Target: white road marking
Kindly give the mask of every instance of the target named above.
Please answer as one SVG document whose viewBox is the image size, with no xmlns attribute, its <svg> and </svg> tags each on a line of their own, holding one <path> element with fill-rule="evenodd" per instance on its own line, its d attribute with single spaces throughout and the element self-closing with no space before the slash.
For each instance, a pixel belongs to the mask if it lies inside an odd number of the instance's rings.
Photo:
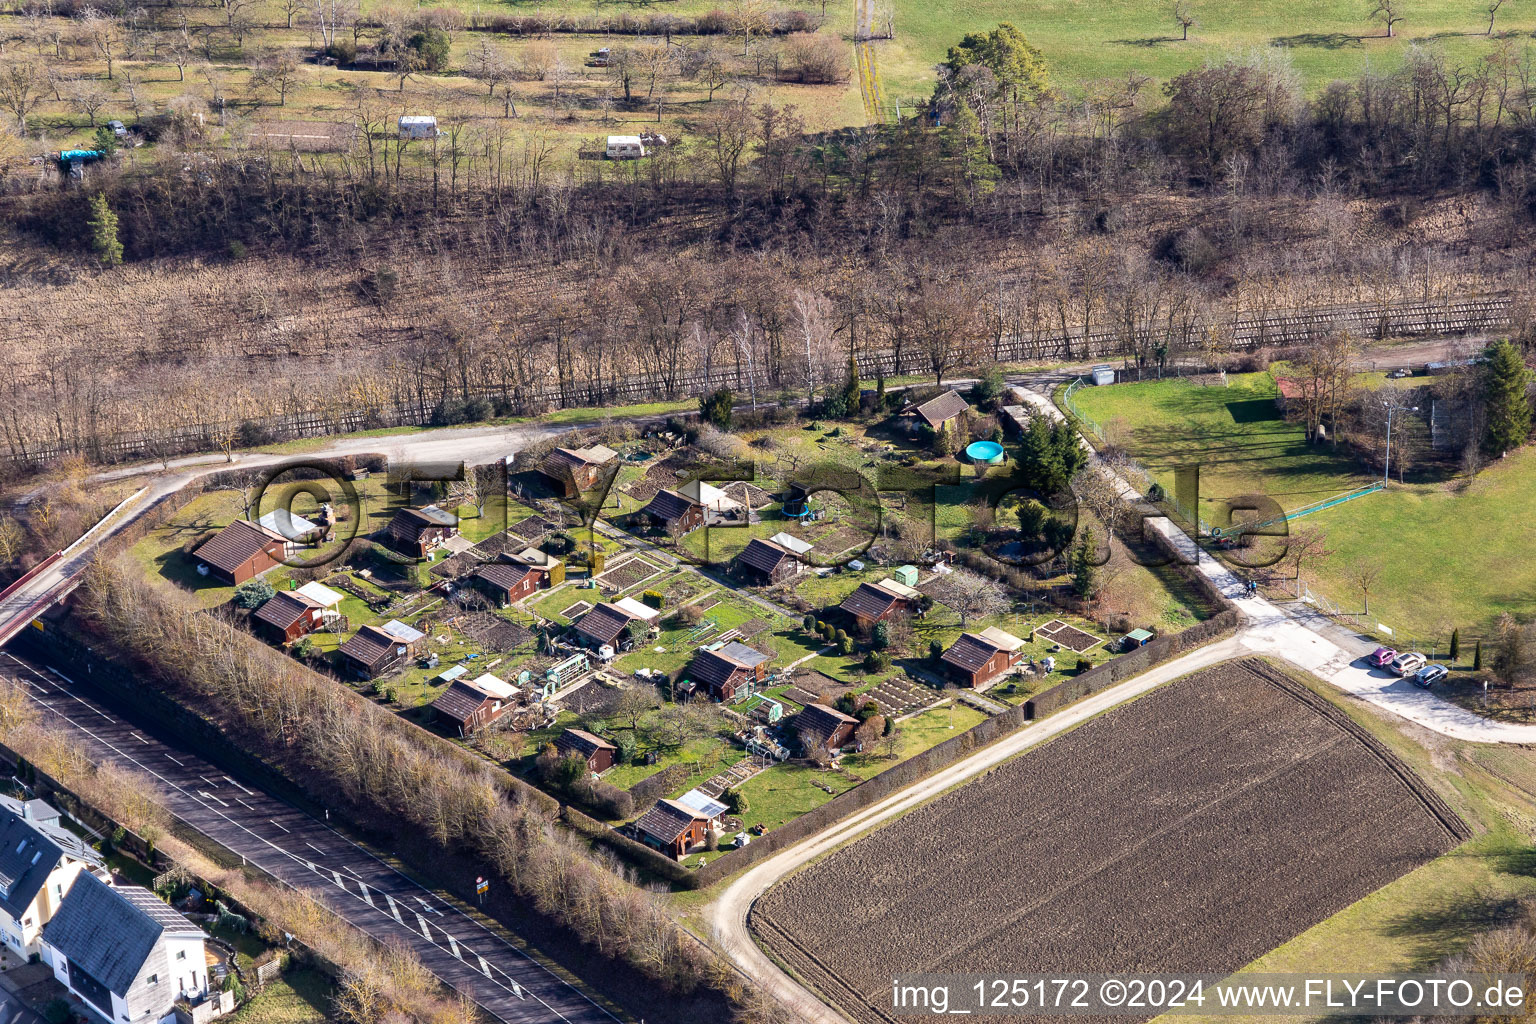
<svg viewBox="0 0 1536 1024">
<path fill-rule="evenodd" d="M 450 951 L 455 958 L 462 959 L 462 957 L 457 942 L 452 936 L 448 936 Z"/>
<path fill-rule="evenodd" d="M 93 731 L 91 727 L 76 720 L 59 707 L 31 697 L 37 706 L 63 719 L 67 725 L 122 760 L 162 783 L 168 790 L 186 797 L 194 808 L 210 812 L 237 830 L 249 836 L 252 842 L 298 864 L 302 864 L 313 873 L 320 873 L 315 865 L 282 848 L 232 816 L 198 800 L 192 790 L 118 746 L 111 738 Z M 498 955 L 507 954 L 517 958 L 517 962 L 532 970 L 541 972 L 557 983 L 564 984 L 596 1011 L 618 1024 L 618 1018 L 597 1003 L 586 993 L 552 974 L 547 968 L 473 919 L 452 911 L 456 918 L 469 927 L 485 934 L 496 947 Z M 27 676 L 41 677 L 41 670 L 8 653 L 0 650 L 0 658 Z M 61 695 L 79 705 L 83 710 L 111 722 L 111 718 L 78 696 L 65 690 Z M 356 853 L 415 886 L 410 879 L 361 848 L 355 848 Z M 508 984 L 514 985 L 505 971 L 500 971 L 507 983 L 499 982 L 480 958 L 486 975 L 495 986 L 505 991 Z M 163 744 L 152 744 L 141 736 L 136 736 L 139 742 L 156 747 L 158 752 L 184 768 L 186 764 L 167 752 Z M 557 1020 L 569 1022 L 569 1018 L 535 995 L 535 1000 Z M 374 905 L 366 886 L 360 882 L 359 887 L 370 906 Z M 46 669 L 73 685 L 73 681 L 50 666 Z M 178 813 L 177 817 L 193 827 L 207 831 Z M 396 919 L 401 923 L 398 908 L 393 908 Z M 271 820 L 271 823 L 287 832 L 286 828 Z M 443 948 L 428 936 L 430 944 Z"/>
<path fill-rule="evenodd" d="M 240 784 L 226 775 L 227 776 L 223 776 L 224 780 L 247 795 L 255 795 L 255 793 Z"/>
<path fill-rule="evenodd" d="M 336 885 L 340 888 L 346 891 L 347 887 L 342 877 L 338 871 L 332 870 L 332 875 Z"/>
<path fill-rule="evenodd" d="M 203 791 L 199 790 L 198 792 L 198 796 L 206 800 L 211 800 L 225 807 L 230 805 L 219 798 Z"/>
<path fill-rule="evenodd" d="M 269 819 L 269 823 L 273 825 L 281 830 L 285 833 L 289 833 L 291 831 L 274 820 Z"/>
<path fill-rule="evenodd" d="M 313 850 L 322 857 L 325 856 L 325 852 L 319 848 L 310 843 L 306 842 L 305 845 L 309 846 Z"/>
<path fill-rule="evenodd" d="M 431 941 L 431 934 L 424 918 L 419 914 L 414 914 L 419 928 L 424 937 Z"/>
<path fill-rule="evenodd" d="M 181 761 L 169 753 L 165 753 L 165 757 L 179 766 L 186 767 L 185 763 Z"/>
</svg>

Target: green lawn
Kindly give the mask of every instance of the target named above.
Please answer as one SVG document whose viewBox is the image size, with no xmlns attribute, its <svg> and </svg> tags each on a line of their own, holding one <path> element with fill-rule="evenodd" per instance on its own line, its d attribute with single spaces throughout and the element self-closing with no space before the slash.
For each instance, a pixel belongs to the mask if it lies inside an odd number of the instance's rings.
<svg viewBox="0 0 1536 1024">
<path fill-rule="evenodd" d="M 860 780 L 837 772 L 820 770 L 802 762 L 786 762 L 764 771 L 741 785 L 739 790 L 748 802 L 749 809 L 740 816 L 747 825 L 762 823 L 771 831 L 831 800 L 834 796 L 854 787 Z"/>
<path fill-rule="evenodd" d="M 817 649 L 815 642 L 803 634 L 799 622 L 722 589 L 712 596 L 720 602 L 704 611 L 705 621 L 713 621 L 717 628 L 709 633 L 695 636 L 696 626 L 673 626 L 669 620 L 670 609 L 663 612 L 661 633 L 657 639 L 619 657 L 614 665 L 622 672 L 631 673 L 638 668 L 645 667 L 671 674 L 688 663 L 700 645 L 709 643 L 721 633 L 755 619 L 769 621 L 769 627 L 744 641 L 751 646 L 775 654 L 774 666 L 782 667 Z"/>
<path fill-rule="evenodd" d="M 262 988 L 228 1020 L 233 1024 L 322 1024 L 331 1019 L 330 1012 L 335 993 L 334 985 L 316 969 L 290 970 Z"/>
<path fill-rule="evenodd" d="M 905 101 L 932 90 L 932 67 L 965 32 L 990 28 L 1000 22 L 1013 22 L 1042 52 L 1054 84 L 1078 95 L 1100 81 L 1122 80 L 1132 71 L 1152 77 L 1150 92 L 1181 71 L 1230 54 L 1266 53 L 1288 58 L 1310 93 L 1336 78 L 1358 76 L 1368 65 L 1379 72 L 1396 68 L 1412 45 L 1433 45 L 1467 61 L 1491 52 L 1499 40 L 1485 38 L 1485 6 L 1449 0 L 1426 0 L 1407 9 L 1408 18 L 1388 41 L 1380 23 L 1367 20 L 1371 5 L 1343 0 L 1309 0 L 1291 5 L 1244 4 L 1229 0 L 1202 0 L 1191 5 L 1198 22 L 1184 42 L 1172 17 L 1172 4 L 1155 0 L 1117 0 L 1092 4 L 1076 0 L 1050 0 L 1024 5 L 1001 0 L 961 0 L 939 4 L 896 3 L 896 40 L 875 43 L 876 58 L 887 94 Z M 1497 28 L 1514 36 L 1517 46 L 1536 26 L 1536 15 L 1504 7 Z"/>
<path fill-rule="evenodd" d="M 1356 560 L 1378 561 L 1384 570 L 1370 597 L 1371 620 L 1425 641 L 1448 634 L 1452 625 L 1461 628 L 1463 644 L 1470 651 L 1469 637 L 1489 632 L 1500 613 L 1509 612 L 1525 619 L 1536 611 L 1536 564 L 1529 556 L 1536 542 L 1536 525 L 1522 512 L 1536 502 L 1536 450 L 1527 448 L 1489 466 L 1460 493 L 1442 484 L 1394 484 L 1388 490 L 1315 514 L 1304 521 L 1324 529 L 1334 553 L 1320 567 L 1321 590 L 1347 610 L 1361 610 L 1363 595 L 1347 579 L 1347 567 Z"/>
<path fill-rule="evenodd" d="M 1536 453 L 1527 448 L 1493 464 L 1470 482 L 1392 483 L 1388 489 L 1298 520 L 1290 528 L 1317 527 L 1326 531 L 1329 556 L 1316 566 L 1317 589 L 1347 611 L 1364 611 L 1364 594 L 1349 580 L 1352 565 L 1377 562 L 1382 574 L 1371 590 L 1369 624 L 1384 623 L 1396 631 L 1398 643 L 1444 644 L 1452 626 L 1461 628 L 1463 640 L 1488 632 L 1503 611 L 1524 617 L 1536 612 L 1536 566 L 1526 556 L 1536 539 L 1536 526 L 1516 512 L 1536 500 Z M 1299 426 L 1285 423 L 1271 407 L 1275 389 L 1269 373 L 1229 375 L 1231 387 L 1202 387 L 1182 379 L 1079 389 L 1076 404 L 1103 427 L 1121 420 L 1131 454 L 1164 486 L 1172 489 L 1174 465 L 1201 464 L 1202 516 L 1214 523 L 1220 498 L 1255 491 L 1268 494 L 1289 510 L 1376 480 L 1327 447 L 1304 444 Z M 1381 375 L 1361 375 L 1361 384 L 1381 383 Z"/>
<path fill-rule="evenodd" d="M 1075 404 L 1104 430 L 1114 431 L 1117 424 L 1128 436 L 1124 442 L 1133 457 L 1168 491 L 1173 493 L 1175 466 L 1200 465 L 1202 516 L 1210 520 L 1222 499 L 1258 492 L 1272 497 L 1283 509 L 1292 509 L 1351 489 L 1369 481 L 1353 460 L 1333 455 L 1328 448 L 1306 444 L 1301 424 L 1286 423 L 1274 403 L 1277 391 L 1270 373 L 1228 374 L 1229 387 L 1203 387 L 1185 378 L 1077 389 Z"/>
</svg>

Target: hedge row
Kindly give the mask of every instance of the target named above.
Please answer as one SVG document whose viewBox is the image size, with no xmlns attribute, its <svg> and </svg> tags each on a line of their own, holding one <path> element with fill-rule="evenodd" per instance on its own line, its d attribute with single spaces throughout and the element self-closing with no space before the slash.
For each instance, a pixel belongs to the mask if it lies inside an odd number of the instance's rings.
<svg viewBox="0 0 1536 1024">
<path fill-rule="evenodd" d="M 586 814 L 570 804 L 562 806 L 561 818 L 570 827 L 593 842 L 606 846 L 642 870 L 669 881 L 692 887 L 698 884 L 694 879 L 697 873 L 646 845 L 629 838 L 610 826 Z"/>
<path fill-rule="evenodd" d="M 636 807 L 640 808 L 668 794 L 692 774 L 692 769 L 686 765 L 671 765 L 661 771 L 638 782 L 627 791 L 635 802 Z"/>
<path fill-rule="evenodd" d="M 1136 650 L 1120 656 L 1033 696 L 1021 709 L 1029 720 L 1044 717 L 1091 694 L 1101 691 L 1184 654 L 1217 638 L 1235 632 L 1242 616 L 1234 609 L 1229 609 L 1178 633 L 1158 638 Z"/>
<path fill-rule="evenodd" d="M 466 27 L 472 31 L 484 31 L 522 36 L 543 36 L 555 33 L 570 33 L 595 35 L 670 36 L 732 35 L 739 31 L 738 20 L 731 12 L 713 10 L 696 16 L 657 14 L 642 17 L 628 13 L 583 15 L 554 12 L 522 14 L 472 14 Z M 819 15 L 806 10 L 782 9 L 769 12 L 765 26 L 767 34 L 778 35 L 817 31 L 824 22 Z"/>
</svg>

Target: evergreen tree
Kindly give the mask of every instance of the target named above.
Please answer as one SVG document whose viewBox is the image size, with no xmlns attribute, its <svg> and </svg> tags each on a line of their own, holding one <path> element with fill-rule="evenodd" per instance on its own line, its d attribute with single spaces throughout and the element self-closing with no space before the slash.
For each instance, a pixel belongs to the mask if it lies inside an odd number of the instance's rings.
<svg viewBox="0 0 1536 1024">
<path fill-rule="evenodd" d="M 118 218 L 108 203 L 104 193 L 97 192 L 90 200 L 91 217 L 87 224 L 91 230 L 91 246 L 103 265 L 109 267 L 120 265 L 123 259 L 123 247 L 118 236 Z"/>
<path fill-rule="evenodd" d="M 1021 531 L 1028 538 L 1038 538 L 1043 531 L 1048 513 L 1045 507 L 1039 502 L 1033 499 L 1026 499 L 1020 505 L 1017 512 Z"/>
<path fill-rule="evenodd" d="M 1475 642 L 1473 665 L 1473 672 L 1481 671 L 1482 667 L 1482 644 L 1480 639 Z"/>
<path fill-rule="evenodd" d="M 877 367 L 877 380 L 876 399 L 875 403 L 877 412 L 882 412 L 886 409 L 887 401 L 886 384 L 882 369 Z"/>
<path fill-rule="evenodd" d="M 945 62 L 956 77 L 969 65 L 982 65 L 992 71 L 999 85 L 1010 94 L 1013 104 L 1035 101 L 1049 89 L 1049 80 L 1044 59 L 1040 51 L 1030 44 L 1022 32 L 1009 23 L 1001 23 L 993 30 L 982 33 L 967 33 L 957 46 L 950 47 Z"/>
<path fill-rule="evenodd" d="M 856 354 L 850 352 L 848 364 L 848 380 L 845 386 L 844 397 L 846 415 L 853 416 L 859 412 L 860 406 L 859 366 Z"/>
<path fill-rule="evenodd" d="M 701 419 L 723 430 L 730 427 L 733 415 L 734 397 L 730 388 L 722 388 L 700 397 L 699 402 Z"/>
<path fill-rule="evenodd" d="M 1074 591 L 1080 597 L 1086 600 L 1092 600 L 1098 589 L 1098 568 L 1095 564 L 1095 545 L 1091 532 L 1084 529 L 1083 537 L 1074 553 L 1072 561 L 1072 583 Z"/>
<path fill-rule="evenodd" d="M 1453 628 L 1449 646 L 1449 660 L 1454 663 L 1459 656 L 1460 649 L 1459 632 L 1459 628 Z"/>
<path fill-rule="evenodd" d="M 1527 391 L 1531 376 L 1518 349 L 1507 339 L 1495 343 L 1488 348 L 1484 384 L 1487 418 L 1485 449 L 1490 455 L 1501 455 L 1524 444 L 1531 431 L 1531 406 Z"/>
<path fill-rule="evenodd" d="M 973 203 L 980 195 L 990 192 L 999 174 L 998 169 L 992 161 L 979 118 L 968 102 L 963 99 L 957 100 L 951 126 L 947 129 L 945 153 L 952 165 L 952 173 L 956 197 Z"/>
</svg>

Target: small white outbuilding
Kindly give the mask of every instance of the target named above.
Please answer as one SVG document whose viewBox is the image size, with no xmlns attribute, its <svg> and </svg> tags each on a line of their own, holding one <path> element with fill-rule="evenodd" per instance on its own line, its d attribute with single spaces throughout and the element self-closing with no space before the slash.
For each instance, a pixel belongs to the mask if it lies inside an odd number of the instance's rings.
<svg viewBox="0 0 1536 1024">
<path fill-rule="evenodd" d="M 614 135 L 607 137 L 606 152 L 607 159 L 636 159 L 646 156 L 645 146 L 641 138 L 637 135 L 627 136 Z"/>
<path fill-rule="evenodd" d="M 401 140 L 418 140 L 435 138 L 439 133 L 435 116 L 429 115 L 402 115 L 398 121 L 398 135 Z"/>
</svg>

